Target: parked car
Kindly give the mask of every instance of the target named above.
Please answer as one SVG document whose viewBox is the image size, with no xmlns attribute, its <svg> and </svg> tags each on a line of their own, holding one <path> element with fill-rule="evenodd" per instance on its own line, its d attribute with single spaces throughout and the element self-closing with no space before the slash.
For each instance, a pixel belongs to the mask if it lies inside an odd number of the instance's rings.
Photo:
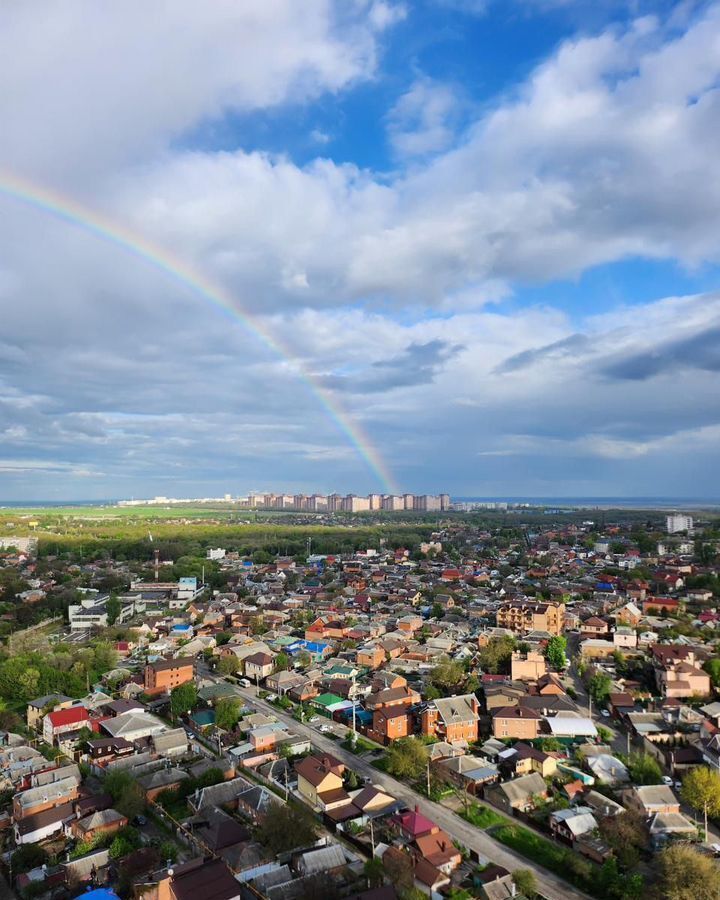
<svg viewBox="0 0 720 900">
<path fill-rule="evenodd" d="M 606 709 L 602 709 L 600 712 L 603 717 L 608 718 L 610 717 L 610 712 Z"/>
</svg>

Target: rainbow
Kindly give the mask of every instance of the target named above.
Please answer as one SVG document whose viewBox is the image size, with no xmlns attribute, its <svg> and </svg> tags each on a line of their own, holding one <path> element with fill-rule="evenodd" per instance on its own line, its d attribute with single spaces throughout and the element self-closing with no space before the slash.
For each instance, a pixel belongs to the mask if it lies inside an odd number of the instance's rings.
<svg viewBox="0 0 720 900">
<path fill-rule="evenodd" d="M 275 354 L 290 364 L 290 368 L 315 397 L 332 422 L 345 437 L 377 479 L 385 493 L 396 495 L 399 491 L 387 466 L 360 425 L 314 377 L 305 369 L 300 361 L 246 311 L 241 309 L 227 291 L 167 251 L 121 225 L 82 205 L 53 191 L 21 179 L 14 175 L 0 175 L 0 195 L 25 205 L 84 231 L 96 238 L 110 243 L 180 283 L 209 304 L 240 324 Z"/>
</svg>

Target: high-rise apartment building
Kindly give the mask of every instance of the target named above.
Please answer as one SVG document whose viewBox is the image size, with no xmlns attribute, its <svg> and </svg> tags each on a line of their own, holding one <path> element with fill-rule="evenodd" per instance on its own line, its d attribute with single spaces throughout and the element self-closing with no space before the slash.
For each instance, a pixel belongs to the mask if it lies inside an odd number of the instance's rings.
<svg viewBox="0 0 720 900">
<path fill-rule="evenodd" d="M 666 528 L 668 534 L 673 534 L 681 532 L 687 532 L 689 533 L 693 531 L 693 516 L 675 514 L 666 517 Z"/>
</svg>

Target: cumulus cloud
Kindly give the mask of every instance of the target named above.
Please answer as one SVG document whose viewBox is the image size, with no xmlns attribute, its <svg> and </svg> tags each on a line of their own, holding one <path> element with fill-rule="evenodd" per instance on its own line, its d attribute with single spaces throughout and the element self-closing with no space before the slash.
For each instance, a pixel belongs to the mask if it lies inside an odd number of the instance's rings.
<svg viewBox="0 0 720 900">
<path fill-rule="evenodd" d="M 579 305 L 572 318 L 557 309 L 502 306 L 517 285 L 568 277 L 597 264 L 640 256 L 696 265 L 720 256 L 719 5 L 670 28 L 651 18 L 565 42 L 514 91 L 495 100 L 457 133 L 457 92 L 435 81 L 419 78 L 387 115 L 398 165 L 383 173 L 327 158 L 299 164 L 289 156 L 243 148 L 189 151 L 182 136 L 224 116 L 313 101 L 382 75 L 382 35 L 413 7 L 370 0 L 199 4 L 180 0 L 171 10 L 133 2 L 100 13 L 84 0 L 48 7 L 33 2 L 0 9 L 0 74 L 13 89 L 0 95 L 0 164 L 67 192 L 218 284 L 229 308 L 224 312 L 182 280 L 88 233 L 0 195 L 0 293 L 3 315 L 0 343 L 0 485 L 21 498 L 32 489 L 51 495 L 168 493 L 173 483 L 197 491 L 270 487 L 369 490 L 379 486 L 302 376 L 314 379 L 377 444 L 404 486 L 421 490 L 551 493 L 558 481 L 571 491 L 654 492 L 658 483 L 688 493 L 694 483 L 718 483 L 712 460 L 720 417 L 720 300 L 715 294 L 667 299 L 597 315 Z M 677 465 L 691 446 L 696 466 Z M 272 353 L 261 333 L 286 350 Z"/>
<path fill-rule="evenodd" d="M 455 123 L 458 117 L 460 103 L 457 88 L 435 82 L 428 78 L 420 78 L 397 101 L 388 116 L 388 134 L 395 153 L 402 157 L 420 157 L 446 150 L 452 143 L 455 136 Z"/>
</svg>

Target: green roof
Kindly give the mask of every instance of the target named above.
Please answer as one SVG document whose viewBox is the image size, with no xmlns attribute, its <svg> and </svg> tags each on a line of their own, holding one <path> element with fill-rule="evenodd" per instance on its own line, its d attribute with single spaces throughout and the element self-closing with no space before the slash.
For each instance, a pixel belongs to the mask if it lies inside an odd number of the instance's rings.
<svg viewBox="0 0 720 900">
<path fill-rule="evenodd" d="M 343 703 L 343 698 L 331 693 L 326 693 L 314 698 L 311 702 L 314 704 L 320 705 L 324 707 L 328 707 L 338 703 Z"/>
<path fill-rule="evenodd" d="M 335 664 L 331 667 L 325 671 L 325 675 L 340 675 L 344 674 L 351 675 L 353 671 L 357 671 L 354 667 Z"/>
<path fill-rule="evenodd" d="M 297 642 L 298 638 L 287 635 L 280 635 L 275 639 L 273 640 L 272 644 L 278 646 L 285 646 L 293 644 Z"/>
</svg>

